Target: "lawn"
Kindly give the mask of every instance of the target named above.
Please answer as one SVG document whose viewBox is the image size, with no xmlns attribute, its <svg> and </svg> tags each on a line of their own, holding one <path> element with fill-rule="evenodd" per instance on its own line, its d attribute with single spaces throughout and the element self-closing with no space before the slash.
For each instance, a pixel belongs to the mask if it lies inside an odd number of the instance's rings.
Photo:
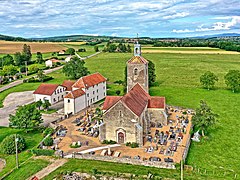
<svg viewBox="0 0 240 180">
<path fill-rule="evenodd" d="M 239 166 L 240 160 L 238 152 L 240 152 L 240 143 L 239 134 L 237 130 L 240 126 L 239 116 L 240 100 L 240 93 L 235 94 L 228 90 L 224 82 L 224 75 L 231 69 L 236 69 L 240 70 L 240 55 L 220 54 L 187 54 L 159 53 L 152 53 L 150 54 L 143 54 L 144 57 L 153 61 L 156 66 L 157 82 L 157 86 L 150 88 L 150 94 L 157 96 L 165 96 L 168 104 L 192 108 L 196 108 L 198 105 L 201 99 L 206 100 L 215 112 L 219 114 L 219 122 L 216 128 L 209 131 L 208 140 L 206 140 L 202 143 L 192 143 L 187 160 L 187 164 L 213 171 L 225 171 L 240 174 Z M 105 53 L 87 60 L 86 64 L 90 71 L 93 72 L 98 71 L 108 78 L 111 83 L 119 79 L 124 80 L 124 69 L 126 61 L 131 57 L 131 54 L 109 53 Z M 212 71 L 219 77 L 219 81 L 216 85 L 216 90 L 207 91 L 200 86 L 199 79 L 200 75 L 209 70 Z"/>
<path fill-rule="evenodd" d="M 31 159 L 24 164 L 18 170 L 14 170 L 12 173 L 5 178 L 3 179 L 12 180 L 25 180 L 33 175 L 44 168 L 49 164 L 49 161 L 41 159 L 35 159 L 37 160 Z"/>
<path fill-rule="evenodd" d="M 25 161 L 32 156 L 32 154 L 26 151 L 36 146 L 42 139 L 43 138 L 41 133 L 40 131 L 36 131 L 25 133 L 25 131 L 20 129 L 17 129 L 0 127 L 0 142 L 7 136 L 11 135 L 12 134 L 18 134 L 23 135 L 26 141 L 26 150 L 20 153 L 19 154 L 19 164 L 20 164 Z M 0 173 L 0 177 L 12 170 L 16 165 L 15 162 L 15 155 L 8 155 L 0 154 L 0 158 L 4 158 L 6 160 L 7 164 L 5 168 Z M 20 168 L 21 170 L 21 165 Z"/>
</svg>

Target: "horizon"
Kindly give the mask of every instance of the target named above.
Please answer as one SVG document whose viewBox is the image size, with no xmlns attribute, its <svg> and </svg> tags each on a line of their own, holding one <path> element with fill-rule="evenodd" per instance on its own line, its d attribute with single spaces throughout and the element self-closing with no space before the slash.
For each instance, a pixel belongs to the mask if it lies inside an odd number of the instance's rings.
<svg viewBox="0 0 240 180">
<path fill-rule="evenodd" d="M 152 0 L 148 2 L 141 0 L 134 0 L 130 2 L 111 0 L 95 0 L 76 2 L 72 0 L 67 0 L 63 1 L 53 0 L 49 1 L 45 0 L 19 0 L 18 2 L 6 0 L 2 0 L 0 10 L 0 22 L 2 26 L 0 30 L 0 34 L 17 37 L 30 38 L 40 38 L 62 36 L 80 35 L 124 37 L 134 38 L 138 32 L 140 37 L 163 38 L 184 38 L 218 34 L 239 33 L 240 25 L 240 1 L 236 0 L 229 0 L 227 3 L 222 0 L 211 0 L 207 2 L 203 0 L 196 1 L 194 0 L 164 0 L 160 2 L 156 0 Z"/>
</svg>

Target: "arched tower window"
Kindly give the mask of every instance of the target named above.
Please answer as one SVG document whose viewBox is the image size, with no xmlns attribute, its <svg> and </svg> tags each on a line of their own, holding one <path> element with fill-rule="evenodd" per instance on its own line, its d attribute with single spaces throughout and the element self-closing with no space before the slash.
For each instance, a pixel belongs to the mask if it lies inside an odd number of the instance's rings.
<svg viewBox="0 0 240 180">
<path fill-rule="evenodd" d="M 136 67 L 134 70 L 134 75 L 138 75 L 138 69 Z"/>
<path fill-rule="evenodd" d="M 138 54 L 138 48 L 135 48 L 135 54 Z"/>
</svg>

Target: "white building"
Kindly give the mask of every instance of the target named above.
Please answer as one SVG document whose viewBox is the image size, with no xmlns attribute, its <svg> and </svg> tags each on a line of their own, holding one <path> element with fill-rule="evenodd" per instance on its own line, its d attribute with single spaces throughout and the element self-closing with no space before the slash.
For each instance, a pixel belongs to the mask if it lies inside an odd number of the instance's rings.
<svg viewBox="0 0 240 180">
<path fill-rule="evenodd" d="M 47 100 L 52 104 L 54 104 L 58 102 L 63 100 L 65 95 L 67 94 L 67 88 L 61 85 L 53 84 L 41 84 L 33 93 L 35 102 L 36 102 L 40 100 L 43 102 L 46 100 Z"/>
<path fill-rule="evenodd" d="M 82 77 L 78 81 L 74 83 L 72 87 L 72 91 L 65 96 L 64 99 L 64 110 L 65 114 L 74 114 L 87 107 L 105 98 L 106 96 L 106 78 L 104 77 L 99 73 L 95 73 L 90 75 Z"/>
<path fill-rule="evenodd" d="M 51 67 L 55 64 L 53 63 L 62 62 L 59 60 L 55 59 L 51 59 L 46 61 L 45 62 L 46 67 Z"/>
</svg>

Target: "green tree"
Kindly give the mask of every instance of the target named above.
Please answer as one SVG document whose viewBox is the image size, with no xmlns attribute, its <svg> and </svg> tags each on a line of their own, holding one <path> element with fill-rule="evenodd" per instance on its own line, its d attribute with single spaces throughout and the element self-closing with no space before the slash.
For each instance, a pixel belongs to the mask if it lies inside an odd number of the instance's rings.
<svg viewBox="0 0 240 180">
<path fill-rule="evenodd" d="M 23 46 L 22 54 L 24 61 L 25 61 L 29 62 L 30 61 L 32 56 L 31 51 L 31 49 L 29 45 L 25 44 Z"/>
<path fill-rule="evenodd" d="M 37 73 L 37 77 L 42 83 L 46 75 L 44 74 L 43 70 L 40 69 L 40 71 L 39 69 Z"/>
<path fill-rule="evenodd" d="M 37 107 L 39 111 L 40 110 L 42 105 L 43 105 L 43 102 L 40 100 L 36 102 L 35 103 L 36 109 Z"/>
<path fill-rule="evenodd" d="M 203 87 L 208 89 L 209 90 L 213 88 L 215 84 L 215 82 L 219 81 L 218 80 L 218 77 L 213 73 L 209 71 L 205 72 L 202 76 L 201 74 L 200 80 L 200 82 L 203 86 Z"/>
<path fill-rule="evenodd" d="M 128 44 L 127 47 L 127 52 L 130 53 L 132 52 L 131 46 Z"/>
<path fill-rule="evenodd" d="M 192 118 L 192 122 L 195 127 L 202 131 L 202 136 L 206 135 L 205 134 L 204 131 L 208 131 L 207 130 L 215 125 L 217 121 L 218 114 L 216 114 L 212 111 L 211 107 L 209 107 L 205 101 L 201 100 L 200 103 L 200 107 L 196 109 L 196 113 L 195 114 Z"/>
<path fill-rule="evenodd" d="M 120 90 L 116 90 L 116 94 L 119 96 L 121 92 Z"/>
<path fill-rule="evenodd" d="M 15 127 L 25 129 L 30 129 L 38 127 L 43 121 L 42 118 L 42 116 L 39 110 L 37 110 L 34 104 L 29 104 L 27 105 L 26 105 L 18 107 L 15 115 L 10 115 L 10 119 L 9 119 L 11 128 L 12 127 Z"/>
<path fill-rule="evenodd" d="M 69 48 L 66 50 L 66 54 L 74 55 L 75 53 L 75 49 L 73 48 Z"/>
<path fill-rule="evenodd" d="M 37 52 L 36 57 L 36 62 L 38 63 L 42 63 L 44 61 L 43 58 L 43 57 L 41 52 Z"/>
<path fill-rule="evenodd" d="M 240 71 L 238 70 L 229 70 L 229 71 L 225 76 L 224 78 L 225 80 L 226 85 L 231 88 L 232 92 L 236 92 L 240 90 Z"/>
<path fill-rule="evenodd" d="M 42 105 L 42 107 L 46 110 L 48 110 L 51 105 L 51 103 L 47 100 L 46 99 Z"/>
<path fill-rule="evenodd" d="M 90 73 L 89 72 L 88 69 L 84 66 L 85 62 L 76 57 L 73 58 L 73 59 L 65 64 L 63 68 L 63 71 L 65 75 L 70 77 L 74 79 L 77 79 L 83 76 L 85 76 Z"/>
<path fill-rule="evenodd" d="M 152 61 L 148 60 L 148 79 L 150 88 L 152 86 L 153 86 L 156 80 L 155 65 Z"/>
<path fill-rule="evenodd" d="M 53 144 L 53 140 L 51 136 L 48 136 L 43 142 L 44 145 L 47 146 L 52 146 Z"/>
<path fill-rule="evenodd" d="M 2 65 L 4 66 L 9 65 L 13 65 L 14 61 L 12 56 L 8 54 L 5 56 L 3 56 L 2 61 Z"/>
<path fill-rule="evenodd" d="M 14 76 L 17 72 L 18 74 L 18 67 L 17 67 L 13 65 L 7 65 L 9 66 L 4 66 L 3 68 L 3 72 L 4 74 L 10 76 Z"/>
<path fill-rule="evenodd" d="M 8 136 L 4 138 L 0 145 L 0 149 L 3 154 L 15 154 L 16 150 L 15 143 L 15 138 L 17 138 L 18 139 L 17 144 L 18 152 L 20 152 L 24 150 L 26 146 L 26 143 L 24 137 L 20 135 L 13 135 L 15 134 Z"/>
<path fill-rule="evenodd" d="M 24 59 L 20 52 L 16 52 L 14 55 L 14 62 L 16 66 L 19 66 L 24 64 Z"/>
<path fill-rule="evenodd" d="M 98 46 L 94 46 L 95 53 L 96 52 L 100 51 L 99 50 Z"/>
</svg>

